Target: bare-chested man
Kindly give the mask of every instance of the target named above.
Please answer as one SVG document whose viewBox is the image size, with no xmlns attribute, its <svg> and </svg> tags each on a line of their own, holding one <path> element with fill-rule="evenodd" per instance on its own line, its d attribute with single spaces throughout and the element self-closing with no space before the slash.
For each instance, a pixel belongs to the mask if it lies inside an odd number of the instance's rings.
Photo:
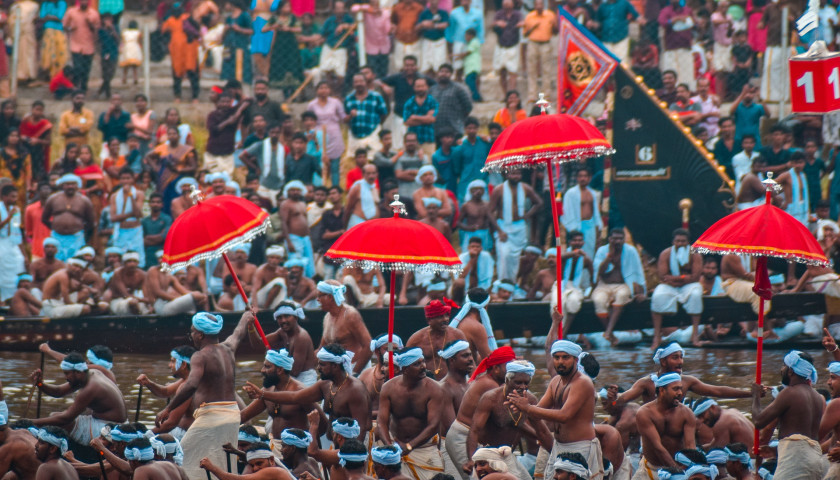
<svg viewBox="0 0 840 480">
<path fill-rule="evenodd" d="M 742 177 L 740 189 L 736 197 L 736 202 L 740 210 L 763 204 L 765 200 L 766 190 L 762 182 L 765 178 L 764 170 L 767 166 L 766 159 L 760 155 L 752 158 L 751 172 Z"/>
<path fill-rule="evenodd" d="M 307 451 L 309 445 L 313 440 L 312 435 L 304 429 L 289 428 L 282 431 L 280 438 L 280 445 L 279 452 L 284 465 L 288 468 L 295 477 L 300 478 L 304 473 L 319 479 L 320 475 L 320 466 L 316 460 L 309 458 Z"/>
<path fill-rule="evenodd" d="M 288 293 L 288 298 L 300 304 L 307 305 L 311 300 L 317 296 L 316 286 L 314 282 L 311 278 L 305 276 L 305 270 L 306 260 L 298 257 L 293 257 L 286 261 L 283 266 L 287 273 L 286 282 L 286 286 Z"/>
<path fill-rule="evenodd" d="M 603 409 L 609 416 L 603 423 L 613 426 L 618 432 L 621 438 L 621 443 L 624 451 L 629 455 L 635 455 L 638 457 L 640 450 L 640 441 L 638 429 L 635 421 L 635 417 L 640 405 L 634 402 L 623 404 L 618 403 L 614 400 L 619 393 L 623 391 L 618 385 L 613 384 L 605 386 L 598 394 Z M 610 395 L 613 400 L 609 400 Z"/>
<path fill-rule="evenodd" d="M 474 359 L 469 347 L 469 343 L 464 340 L 455 340 L 446 344 L 438 354 L 445 362 L 447 367 L 447 375 L 439 383 L 443 389 L 444 397 L 444 403 L 440 426 L 441 442 L 441 449 L 446 473 L 451 475 L 457 479 L 463 472 L 460 465 L 454 465 L 446 451 L 445 436 L 454 422 L 463 398 L 468 386 L 467 379 L 472 373 L 475 367 Z"/>
<path fill-rule="evenodd" d="M 535 438 L 546 447 L 554 443 L 551 433 L 543 422 L 508 404 L 507 397 L 514 392 L 523 397 L 532 405 L 537 405 L 537 398 L 528 391 L 535 369 L 534 365 L 524 360 L 513 360 L 506 365 L 505 384 L 489 391 L 480 398 L 476 411 L 473 416 L 472 427 L 467 443 L 467 453 L 471 458 L 479 445 L 496 447 L 501 446 L 512 447 L 518 445 L 523 434 Z M 515 457 L 508 456 L 506 462 L 508 466 L 508 471 L 520 480 L 527 480 L 531 478 L 527 471 Z M 472 470 L 473 465 L 469 463 L 463 466 L 465 472 Z"/>
<path fill-rule="evenodd" d="M 588 256 L 584 249 L 584 235 L 578 231 L 572 231 L 567 234 L 569 245 L 566 251 L 562 253 L 560 261 L 564 262 L 561 292 L 563 315 L 563 333 L 565 337 L 583 303 L 586 290 L 592 285 L 595 271 L 592 258 Z M 552 264 L 557 261 L 555 253 L 553 261 L 551 253 L 556 252 L 556 248 L 550 248 L 545 254 L 549 264 L 549 271 L 544 270 L 539 273 L 537 284 L 544 288 L 550 281 L 549 291 L 553 291 L 556 280 L 556 265 Z M 552 311 L 556 311 L 556 293 L 549 299 L 552 306 Z"/>
<path fill-rule="evenodd" d="M 289 355 L 294 359 L 294 364 L 288 373 L 305 387 L 311 386 L 318 380 L 316 370 L 317 360 L 315 356 L 313 343 L 307 330 L 300 327 L 299 322 L 306 320 L 305 313 L 299 305 L 285 300 L 279 304 L 274 316 L 279 328 L 274 333 L 268 333 L 266 337 L 272 349 L 278 350 L 282 348 L 287 350 Z M 263 346 L 255 331 L 250 331 L 249 339 L 252 347 L 259 348 Z"/>
<path fill-rule="evenodd" d="M 781 370 L 782 384 L 786 386 L 767 407 L 762 408 L 761 401 L 765 389 L 755 382 L 752 387 L 753 404 L 752 409 L 752 418 L 756 428 L 764 428 L 772 422 L 778 420 L 779 455 L 775 478 L 797 478 L 822 479 L 829 467 L 824 461 L 819 441 L 819 430 L 821 418 L 826 407 L 825 399 L 815 391 L 813 386 L 817 381 L 817 373 L 811 355 L 793 349 L 784 358 L 784 365 Z"/>
<path fill-rule="evenodd" d="M 53 426 L 45 426 L 38 434 L 38 440 L 35 446 L 35 454 L 37 458 L 42 464 L 38 467 L 35 478 L 39 480 L 78 480 L 79 477 L 72 465 L 62 457 L 68 452 L 68 438 L 66 432 L 60 428 Z"/>
<path fill-rule="evenodd" d="M 338 452 L 338 457 L 344 466 L 341 468 L 344 480 L 375 480 L 366 474 L 368 464 L 367 460 L 368 456 L 368 450 L 363 442 L 355 439 L 347 439 L 340 448 Z M 315 480 L 311 477 L 305 474 L 300 480 Z"/>
<path fill-rule="evenodd" d="M 75 175 L 67 174 L 60 178 L 55 184 L 63 190 L 50 196 L 44 205 L 41 219 L 44 225 L 52 230 L 51 236 L 59 242 L 59 246 L 56 258 L 62 261 L 66 261 L 74 255 L 85 243 L 85 238 L 91 236 L 95 225 L 93 205 L 87 197 L 77 192 L 82 186 L 82 179 Z"/>
<path fill-rule="evenodd" d="M 721 286 L 726 294 L 734 301 L 740 303 L 750 303 L 752 309 L 754 313 L 758 313 L 761 300 L 759 296 L 754 293 L 752 289 L 755 279 L 755 274 L 753 270 L 751 256 L 732 254 L 722 256 L 720 270 L 721 282 Z M 770 306 L 770 301 L 765 301 L 765 311 L 769 310 Z"/>
<path fill-rule="evenodd" d="M 323 321 L 323 332 L 320 347 L 333 343 L 337 343 L 347 350 L 353 352 L 355 365 L 351 373 L 358 374 L 366 367 L 372 355 L 370 348 L 371 337 L 358 311 L 351 306 L 345 304 L 345 298 L 346 286 L 339 284 L 336 280 L 320 281 L 317 285 L 317 298 L 322 310 L 327 312 Z"/>
<path fill-rule="evenodd" d="M 203 474 L 198 465 L 200 460 L 206 456 L 221 462 L 226 458 L 219 446 L 225 443 L 232 443 L 237 440 L 240 416 L 234 384 L 235 370 L 235 353 L 254 315 L 245 311 L 233 332 L 224 342 L 219 342 L 219 334 L 223 326 L 223 317 L 204 312 L 193 315 L 190 336 L 197 349 L 191 358 L 189 375 L 168 404 L 156 417 L 156 426 L 160 425 L 185 401 L 192 401 L 195 420 L 183 438 L 182 445 L 184 452 L 184 468 L 190 478 L 199 478 Z M 215 442 L 207 442 L 207 438 L 215 438 Z"/>
<path fill-rule="evenodd" d="M 190 196 L 193 185 L 196 189 L 200 188 L 198 181 L 192 177 L 183 177 L 175 184 L 175 190 L 181 194 L 172 200 L 170 206 L 171 217 L 173 221 L 185 211 L 193 205 L 193 201 Z"/>
<path fill-rule="evenodd" d="M 30 263 L 29 271 L 33 278 L 33 288 L 42 289 L 44 284 L 49 276 L 65 266 L 64 262 L 56 258 L 60 244 L 55 238 L 47 237 L 43 241 L 44 257 L 35 260 Z"/>
<path fill-rule="evenodd" d="M 46 417 L 32 420 L 35 426 L 56 425 L 69 432 L 70 438 L 83 445 L 87 445 L 93 437 L 98 436 L 100 429 L 108 423 L 123 423 L 126 419 L 126 407 L 118 386 L 99 370 L 90 370 L 85 359 L 80 353 L 72 352 L 61 361 L 60 367 L 67 382 L 60 385 L 44 384 L 41 370 L 35 370 L 31 376 L 35 386 L 45 394 L 57 398 L 64 397 L 73 392 L 77 392 L 72 404 L 62 412 Z"/>
<path fill-rule="evenodd" d="M 42 313 L 49 318 L 72 318 L 92 313 L 92 307 L 85 303 L 90 297 L 90 290 L 82 285 L 81 280 L 87 262 L 77 258 L 70 258 L 64 268 L 58 270 L 49 277 L 44 284 Z"/>
<path fill-rule="evenodd" d="M 840 362 L 833 362 L 828 365 L 829 377 L 826 383 L 831 394 L 831 401 L 828 402 L 820 423 L 819 434 L 819 438 L 824 439 L 833 433 L 831 442 L 827 446 L 829 451 L 837 448 L 838 440 L 840 440 L 840 403 L 837 399 L 840 395 Z M 832 463 L 832 471 L 829 473 L 840 473 L 840 463 Z"/>
<path fill-rule="evenodd" d="M 724 408 L 718 405 L 716 401 L 710 398 L 701 398 L 694 403 L 693 412 L 699 421 L 711 428 L 715 439 L 709 444 L 703 446 L 706 450 L 717 447 L 722 448 L 729 444 L 738 442 L 746 444 L 752 448 L 754 436 L 754 429 L 750 421 L 739 411 L 733 408 Z"/>
<path fill-rule="evenodd" d="M 102 373 L 115 384 L 117 383 L 115 375 L 112 371 L 113 367 L 113 353 L 107 346 L 101 345 L 92 345 L 86 353 L 87 366 L 92 370 L 96 370 Z M 48 343 L 43 343 L 39 345 L 39 351 L 53 359 L 59 364 L 65 359 L 66 355 L 51 349 Z"/>
<path fill-rule="evenodd" d="M 181 313 L 192 313 L 199 309 L 207 309 L 207 296 L 197 291 L 190 291 L 177 280 L 175 276 L 163 271 L 157 265 L 147 270 L 144 286 L 145 298 L 154 299 L 154 313 L 166 316 Z M 162 251 L 158 251 L 159 257 L 162 256 Z"/>
<path fill-rule="evenodd" d="M 248 262 L 249 252 L 250 245 L 244 244 L 235 246 L 231 250 L 230 258 L 235 274 L 239 279 L 246 292 L 251 291 L 251 287 L 258 266 Z M 232 274 L 224 261 L 219 261 L 213 276 L 219 278 L 223 279 Z"/>
<path fill-rule="evenodd" d="M 262 442 L 258 442 L 251 445 L 246 452 L 246 456 L 249 468 L 251 473 L 240 475 L 233 473 L 229 473 L 223 468 L 221 463 L 217 463 L 208 458 L 204 458 L 200 460 L 200 467 L 211 473 L 220 480 L 292 480 L 292 477 L 285 468 L 276 465 L 274 453 L 270 450 L 269 446 Z M 193 479 L 198 477 L 189 477 Z"/>
<path fill-rule="evenodd" d="M 377 362 L 364 370 L 358 377 L 366 386 L 371 401 L 372 417 L 378 416 L 379 398 L 382 386 L 388 379 L 389 371 L 388 349 L 389 345 L 387 333 L 380 335 L 371 341 L 371 350 L 376 358 Z M 398 335 L 394 334 L 391 346 L 391 352 L 395 352 L 404 347 L 403 341 Z"/>
<path fill-rule="evenodd" d="M 423 217 L 419 217 L 419 221 L 432 227 L 440 232 L 447 240 L 451 234 L 451 230 L 450 223 L 445 218 L 441 216 L 440 211 L 442 210 L 440 201 L 433 197 L 423 197 L 422 202 L 425 206 L 425 214 Z"/>
<path fill-rule="evenodd" d="M 152 310 L 148 307 L 153 301 L 145 297 L 143 289 L 146 275 L 144 271 L 139 268 L 140 257 L 138 252 L 129 251 L 122 255 L 123 266 L 116 270 L 108 285 L 112 293 L 112 298 L 110 305 L 111 312 L 116 315 L 130 315 L 145 314 Z"/>
<path fill-rule="evenodd" d="M 778 176 L 778 184 L 782 186 L 784 197 L 784 204 L 781 208 L 790 214 L 804 225 L 808 226 L 808 219 L 810 210 L 814 207 L 809 206 L 809 195 L 806 176 L 804 170 L 806 163 L 806 157 L 804 152 L 800 151 L 795 151 L 791 154 L 789 165 L 792 167 Z"/>
<path fill-rule="evenodd" d="M 286 282 L 287 271 L 282 264 L 285 253 L 285 249 L 279 245 L 272 245 L 266 249 L 266 263 L 260 266 L 256 271 L 253 279 L 251 293 L 252 304 L 259 308 L 274 309 L 287 297 L 288 293 Z"/>
<path fill-rule="evenodd" d="M 696 420 L 691 410 L 682 404 L 684 390 L 680 375 L 676 373 L 669 373 L 656 378 L 656 400 L 642 406 L 637 413 L 636 418 L 637 425 L 642 441 L 643 456 L 633 480 L 649 479 L 649 472 L 656 472 L 658 468 L 678 466 L 674 458 L 678 450 L 695 449 Z"/>
<path fill-rule="evenodd" d="M 176 381 L 163 385 L 153 382 L 144 374 L 140 374 L 136 380 L 138 384 L 147 388 L 154 395 L 159 398 L 171 398 L 188 377 L 190 373 L 191 357 L 196 352 L 194 348 L 188 345 L 183 345 L 171 350 L 170 355 L 169 368 Z M 194 410 L 192 402 L 183 402 L 180 406 L 172 411 L 166 420 L 152 429 L 153 433 L 168 433 L 179 441 L 183 438 L 187 430 L 194 420 L 193 414 Z"/>
<path fill-rule="evenodd" d="M 427 209 L 430 204 L 435 204 L 439 209 L 438 213 L 441 218 L 449 217 L 453 213 L 449 198 L 445 190 L 434 185 L 437 178 L 437 172 L 434 166 L 430 165 L 426 165 L 417 170 L 416 181 L 422 185 L 413 193 L 412 200 L 417 214 L 417 218 L 423 218 L 427 217 Z M 433 201 L 430 203 L 426 200 L 427 198 Z"/>
<path fill-rule="evenodd" d="M 386 295 L 386 286 L 384 278 L 380 270 L 375 268 L 368 270 L 353 266 L 349 266 L 343 268 L 338 276 L 349 289 L 360 307 L 381 307 L 387 305 L 389 299 Z"/>
<path fill-rule="evenodd" d="M 304 273 L 306 277 L 313 278 L 315 271 L 315 262 L 306 210 L 306 203 L 303 196 L 307 190 L 305 185 L 300 180 L 293 180 L 285 185 L 283 194 L 286 199 L 279 205 L 279 215 L 283 223 L 283 231 L 286 235 L 286 246 L 289 256 L 303 259 L 306 263 Z"/>
<path fill-rule="evenodd" d="M 461 467 L 469 462 L 470 458 L 467 453 L 466 445 L 472 423 L 473 415 L 483 394 L 503 384 L 506 371 L 506 364 L 515 359 L 515 354 L 508 345 L 497 349 L 481 361 L 470 378 L 469 386 L 464 394 L 455 420 L 446 434 L 447 442 L 446 449 L 453 464 L 457 467 Z M 469 478 L 465 473 L 461 473 L 461 478 Z M 460 472 L 464 470 L 459 468 Z"/>
<path fill-rule="evenodd" d="M 33 278 L 31 274 L 22 274 L 17 277 L 17 289 L 9 301 L 10 311 L 11 315 L 19 317 L 28 316 L 35 316 L 39 315 L 42 309 L 42 302 L 34 295 L 32 291 L 34 287 L 32 282 Z"/>
<path fill-rule="evenodd" d="M 751 452 L 745 444 L 741 443 L 731 443 L 725 447 L 724 453 L 727 455 L 727 460 L 725 465 L 727 474 L 735 480 L 753 480 L 752 465 Z"/>
<path fill-rule="evenodd" d="M 41 462 L 36 458 L 34 446 L 37 442 L 27 430 L 13 430 L 8 424 L 8 419 L 4 414 L 0 412 L 0 478 L 11 472 L 17 480 L 34 480 Z"/>
<path fill-rule="evenodd" d="M 471 459 L 474 465 L 475 477 L 481 480 L 515 480 L 518 476 L 511 474 L 507 463 L 517 460 L 512 456 L 514 455 L 509 446 L 503 446 L 498 448 L 488 447 L 479 448 L 473 455 Z"/>
<path fill-rule="evenodd" d="M 544 395 L 537 405 L 532 405 L 527 397 L 516 392 L 509 392 L 507 402 L 517 410 L 523 412 L 532 418 L 545 420 L 554 424 L 554 440 L 549 459 L 554 459 L 561 452 L 575 452 L 585 456 L 593 474 L 590 478 L 599 479 L 603 477 L 602 452 L 593 425 L 595 402 L 595 390 L 591 378 L 578 370 L 578 358 L 583 350 L 575 343 L 565 340 L 558 340 L 553 343 L 550 352 L 558 375 L 551 380 Z M 553 465 L 550 460 L 545 467 L 545 478 L 552 476 Z M 548 445 L 543 445 L 547 451 Z"/>
<path fill-rule="evenodd" d="M 608 244 L 600 247 L 593 258 L 593 265 L 596 285 L 591 295 L 597 316 L 606 327 L 603 336 L 610 341 L 614 346 L 618 341 L 612 333 L 625 305 L 633 301 L 641 302 L 645 299 L 646 282 L 643 268 L 638 251 L 625 243 L 625 234 L 622 228 L 612 228 L 609 233 Z"/>
<path fill-rule="evenodd" d="M 460 243 L 462 251 L 467 251 L 470 238 L 477 237 L 481 239 L 482 247 L 486 250 L 490 250 L 493 244 L 492 237 L 495 228 L 495 224 L 492 220 L 488 203 L 482 200 L 487 190 L 487 185 L 483 180 L 477 179 L 469 183 L 467 190 L 470 195 L 469 200 L 463 203 L 459 212 L 460 217 L 459 226 Z"/>
<path fill-rule="evenodd" d="M 400 447 L 396 445 L 388 445 L 384 446 L 379 446 L 371 448 L 371 459 L 373 463 L 373 468 L 376 478 L 384 480 L 410 480 L 410 478 L 402 474 L 401 470 L 402 466 L 402 451 Z"/>
<path fill-rule="evenodd" d="M 373 163 L 362 166 L 362 172 L 363 176 L 362 180 L 355 182 L 349 189 L 347 195 L 347 204 L 344 210 L 344 224 L 349 228 L 365 221 L 379 217 L 379 211 L 378 207 L 380 200 L 377 185 L 378 171 L 376 166 Z"/>
<path fill-rule="evenodd" d="M 439 426 L 444 403 L 444 393 L 439 384 L 426 376 L 426 363 L 423 350 L 418 347 L 407 347 L 395 355 L 395 363 L 401 368 L 401 375 L 390 380 L 382 386 L 377 422 L 379 436 L 385 444 L 398 444 L 403 451 L 404 456 L 403 475 L 416 480 L 429 480 L 444 467 L 439 447 Z"/>
<path fill-rule="evenodd" d="M 439 300 L 434 300 L 423 308 L 428 326 L 421 329 L 414 333 L 406 343 L 406 348 L 419 347 L 423 352 L 425 360 L 437 380 L 444 378 L 448 371 L 446 362 L 439 354 L 447 343 L 453 340 L 466 340 L 466 336 L 459 329 L 448 326 L 452 307 Z"/>
<path fill-rule="evenodd" d="M 134 480 L 189 480 L 185 471 L 174 463 L 165 461 L 155 461 L 155 452 L 149 440 L 145 438 L 133 439 L 127 444 L 124 455 L 129 464 L 130 469 L 133 473 L 131 478 Z"/>
<path fill-rule="evenodd" d="M 486 307 L 490 300 L 489 291 L 479 287 L 473 287 L 468 290 L 463 306 L 449 326 L 457 329 L 464 334 L 466 340 L 470 342 L 470 347 L 476 362 L 480 362 L 489 355 L 495 346 L 495 338 L 489 336 L 492 329 L 489 316 L 486 311 Z"/>
<path fill-rule="evenodd" d="M 361 430 L 357 421 L 353 419 L 345 417 L 339 417 L 331 422 L 331 428 L 328 437 L 332 442 L 335 448 L 323 449 L 319 447 L 319 442 L 311 442 L 307 450 L 308 455 L 320 463 L 325 470 L 328 470 L 330 479 L 343 480 L 347 479 L 346 471 L 343 470 L 339 464 L 338 450 L 343 446 L 344 442 L 351 439 L 356 440 L 359 436 Z M 316 439 L 319 435 L 319 426 L 321 422 L 321 414 L 316 409 L 308 413 L 309 427 L 309 433 Z"/>
<path fill-rule="evenodd" d="M 370 402 L 365 385 L 358 379 L 352 376 L 352 362 L 354 358 L 353 352 L 345 350 L 341 345 L 332 343 L 324 346 L 317 352 L 319 374 L 321 379 L 312 386 L 297 391 L 268 391 L 247 382 L 244 388 L 250 397 L 258 397 L 278 405 L 296 404 L 301 405 L 309 405 L 324 400 L 323 409 L 331 421 L 341 417 L 349 417 L 357 420 L 363 429 L 357 438 L 362 439 L 371 429 Z"/>
</svg>

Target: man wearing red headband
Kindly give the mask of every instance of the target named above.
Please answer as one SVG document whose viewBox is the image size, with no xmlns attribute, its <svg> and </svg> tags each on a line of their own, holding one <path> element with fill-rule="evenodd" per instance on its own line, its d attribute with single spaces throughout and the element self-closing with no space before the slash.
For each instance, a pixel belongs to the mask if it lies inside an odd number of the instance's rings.
<svg viewBox="0 0 840 480">
<path fill-rule="evenodd" d="M 446 361 L 438 355 L 438 351 L 443 349 L 446 344 L 454 340 L 466 340 L 465 335 L 459 330 L 449 326 L 450 314 L 453 304 L 457 309 L 457 304 L 445 298 L 445 301 L 435 300 L 429 303 L 424 309 L 428 326 L 418 331 L 411 336 L 406 344 L 406 348 L 417 347 L 422 349 L 428 367 L 434 374 L 436 380 L 442 379 L 447 373 Z"/>
</svg>

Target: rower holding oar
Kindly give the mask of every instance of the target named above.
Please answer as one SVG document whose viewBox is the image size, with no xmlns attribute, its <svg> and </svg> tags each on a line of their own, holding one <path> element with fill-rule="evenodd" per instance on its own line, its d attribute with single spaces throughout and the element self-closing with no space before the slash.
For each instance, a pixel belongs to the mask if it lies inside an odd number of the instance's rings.
<svg viewBox="0 0 840 480">
<path fill-rule="evenodd" d="M 144 374 L 138 375 L 137 382 L 141 388 L 146 386 L 153 395 L 159 398 L 171 398 L 176 394 L 178 389 L 186 380 L 190 373 L 191 356 L 195 353 L 195 349 L 187 344 L 174 348 L 170 353 L 169 369 L 176 381 L 163 385 L 153 382 Z M 192 402 L 183 402 L 180 406 L 173 410 L 166 421 L 152 429 L 155 434 L 168 433 L 178 440 L 181 441 L 194 420 L 194 410 Z"/>
</svg>

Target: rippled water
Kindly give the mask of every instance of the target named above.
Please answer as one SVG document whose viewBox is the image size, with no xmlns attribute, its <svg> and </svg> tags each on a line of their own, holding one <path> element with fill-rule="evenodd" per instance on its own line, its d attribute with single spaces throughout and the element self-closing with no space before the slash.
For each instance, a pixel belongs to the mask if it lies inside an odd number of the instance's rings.
<svg viewBox="0 0 840 480">
<path fill-rule="evenodd" d="M 755 350 L 688 349 L 685 358 L 684 373 L 694 375 L 706 382 L 748 389 L 755 376 Z M 39 366 L 40 354 L 34 353 L 0 352 L 0 379 L 3 383 L 3 390 L 13 418 L 35 417 L 36 395 L 33 395 L 27 414 L 27 402 L 32 389 L 28 380 L 29 374 Z M 600 361 L 601 371 L 596 381 L 596 390 L 608 383 L 617 383 L 627 388 L 638 378 L 654 371 L 650 353 L 645 346 L 630 350 L 596 350 L 591 352 Z M 171 380 L 167 356 L 135 355 L 116 355 L 114 371 L 128 407 L 130 421 L 134 419 L 138 390 L 135 380 L 141 372 L 160 384 Z M 237 357 L 237 385 L 241 386 L 247 380 L 259 384 L 261 359 L 254 355 Z M 534 362 L 538 369 L 531 388 L 536 395 L 542 394 L 549 379 L 545 367 L 542 351 L 518 349 L 517 354 Z M 764 351 L 764 384 L 777 385 L 781 382 L 779 372 L 785 351 Z M 156 399 L 144 388 L 140 412 L 140 421 L 152 424 L 156 413 L 165 406 L 165 399 Z M 809 351 L 814 356 L 820 376 L 818 387 L 824 386 L 828 377 L 826 367 L 832 358 L 825 351 Z M 43 396 L 41 416 L 61 410 L 72 401 L 71 397 L 56 399 Z M 55 383 L 64 381 L 56 362 L 47 358 L 44 378 Z M 725 405 L 734 406 L 745 412 L 749 411 L 750 399 L 724 400 Z M 239 389 L 240 396 L 247 398 Z"/>
</svg>

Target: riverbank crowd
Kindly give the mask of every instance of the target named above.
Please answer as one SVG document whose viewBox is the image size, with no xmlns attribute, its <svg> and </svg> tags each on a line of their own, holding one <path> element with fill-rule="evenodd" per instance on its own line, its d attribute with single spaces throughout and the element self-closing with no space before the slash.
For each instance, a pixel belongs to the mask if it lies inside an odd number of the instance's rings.
<svg viewBox="0 0 840 480">
<path fill-rule="evenodd" d="M 840 349 L 826 329 L 822 344 L 836 361 L 818 366 L 810 354 L 792 349 L 783 359 L 780 388 L 753 384 L 750 390 L 708 384 L 686 373 L 682 347 L 675 342 L 664 343 L 652 353 L 653 371 L 631 385 L 599 383 L 600 366 L 595 354 L 568 340 L 554 340 L 562 319 L 555 313 L 543 357 L 551 378 L 541 399 L 529 392 L 537 367 L 506 346 L 491 349 L 481 321 L 483 307 L 477 306 L 458 312 L 443 301 L 434 300 L 424 308 L 428 324 L 405 341 L 397 336 L 371 336 L 356 309 L 345 302 L 346 287 L 333 280 L 317 283 L 317 302 L 326 313 L 323 338 L 316 344 L 298 322 L 306 318 L 301 307 L 285 301 L 275 310 L 276 329 L 268 325 L 264 360 L 253 365 L 262 374 L 262 385 L 236 382 L 236 353 L 245 341 L 258 350 L 263 347 L 251 312 L 244 312 L 230 336 L 221 339 L 222 317 L 202 311 L 192 317 L 189 345 L 173 346 L 168 360 L 172 379 L 159 383 L 143 373 L 131 382 L 168 401 L 150 425 L 129 421 L 130 413 L 113 373 L 114 355 L 106 345 L 91 345 L 86 351 L 63 354 L 42 343 L 40 351 L 61 369 L 63 378 L 45 378 L 41 369 L 31 372 L 32 391 L 67 400 L 64 409 L 33 420 L 7 408 L 0 389 L 0 475 L 20 479 L 139 478 L 165 480 L 239 479 L 462 480 L 610 479 L 614 480 L 835 479 L 840 475 Z M 717 403 L 716 398 L 752 398 L 751 417 Z M 608 416 L 602 423 L 593 423 L 598 405 Z M 828 390 L 815 388 L 820 377 L 827 378 Z M 255 419 L 267 411 L 266 421 Z"/>
</svg>

